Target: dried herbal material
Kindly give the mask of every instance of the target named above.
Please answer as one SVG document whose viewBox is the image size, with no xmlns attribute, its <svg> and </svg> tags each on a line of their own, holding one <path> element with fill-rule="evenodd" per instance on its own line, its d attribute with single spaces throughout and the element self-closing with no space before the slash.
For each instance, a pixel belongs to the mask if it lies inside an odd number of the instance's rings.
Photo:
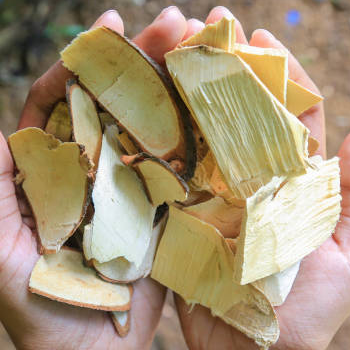
<svg viewBox="0 0 350 350">
<path fill-rule="evenodd" d="M 309 136 L 308 141 L 308 152 L 310 157 L 314 155 L 318 149 L 320 144 L 319 144 L 318 140 L 314 138 L 311 136 Z"/>
<path fill-rule="evenodd" d="M 316 94 L 292 80 L 288 78 L 287 87 L 287 108 L 290 112 L 296 116 L 298 116 L 312 107 L 323 100 L 323 97 Z"/>
<path fill-rule="evenodd" d="M 168 69 L 177 87 L 186 97 L 186 101 L 211 150 L 225 182 L 228 188 L 236 199 L 246 199 L 271 180 L 273 176 L 295 176 L 305 174 L 307 165 L 307 138 L 309 133 L 308 129 L 291 114 L 286 109 L 269 91 L 244 61 L 236 55 L 219 50 L 203 46 L 178 49 L 165 55 Z"/>
<path fill-rule="evenodd" d="M 79 86 L 75 80 L 69 80 L 67 83 L 67 99 L 69 106 L 73 129 L 73 137 L 75 141 L 85 147 L 85 151 L 88 157 L 97 168 L 97 166 L 101 148 L 102 136 L 102 131 L 99 116 L 94 102 L 87 92 L 86 92 Z"/>
<path fill-rule="evenodd" d="M 125 311 L 130 309 L 130 305 L 132 293 L 132 287 L 127 285 L 120 285 L 107 283 L 97 277 L 94 270 L 83 265 L 83 258 L 81 253 L 67 248 L 63 248 L 56 254 L 41 256 L 34 268 L 31 275 L 29 285 L 29 290 L 33 293 L 61 302 L 77 306 L 108 311 Z"/>
<path fill-rule="evenodd" d="M 125 337 L 129 333 L 131 320 L 130 311 L 114 311 L 109 313 L 112 320 L 114 326 L 117 332 L 120 337 Z"/>
<path fill-rule="evenodd" d="M 99 272 L 100 277 L 107 281 L 114 283 L 129 283 L 148 276 L 151 271 L 156 250 L 160 237 L 163 232 L 165 224 L 165 219 L 163 218 L 153 230 L 149 245 L 142 262 L 139 267 L 122 257 L 103 263 L 99 263 L 93 259 L 92 262 L 93 267 Z M 88 248 L 89 242 L 89 233 L 88 231 L 84 237 L 84 251 L 87 250 L 87 255 L 89 256 Z"/>
<path fill-rule="evenodd" d="M 101 153 L 92 196 L 95 212 L 92 222 L 91 247 L 91 257 L 101 263 L 107 262 L 119 257 L 123 257 L 131 263 L 135 263 L 137 269 L 141 265 L 150 243 L 152 233 L 153 221 L 156 209 L 149 201 L 146 194 L 142 183 L 133 169 L 123 164 L 120 159 L 122 153 L 117 140 L 118 128 L 112 125 L 106 127 L 103 137 Z"/>
<path fill-rule="evenodd" d="M 284 49 L 267 48 L 263 48 L 240 44 L 235 44 L 233 52 L 245 61 L 250 67 L 256 75 L 275 97 L 284 105 L 286 104 L 288 73 L 288 51 Z"/>
<path fill-rule="evenodd" d="M 186 201 L 189 189 L 186 183 L 172 168 L 167 162 L 158 158 L 150 156 L 144 153 L 132 156 L 131 161 L 126 161 L 126 163 L 134 167 L 139 175 L 144 185 L 149 198 L 151 202 L 154 206 L 158 206 L 164 203 L 168 203 L 169 204 L 176 201 L 181 202 Z M 127 159 L 129 157 L 122 157 L 122 161 Z"/>
<path fill-rule="evenodd" d="M 178 45 L 178 48 L 189 46 L 193 46 L 204 45 L 225 50 L 226 51 L 231 52 L 234 50 L 235 40 L 236 42 L 235 19 L 229 19 L 225 17 L 215 23 L 206 25 L 204 29 L 198 33 L 190 37 L 186 40 L 182 42 Z"/>
<path fill-rule="evenodd" d="M 246 284 L 284 270 L 297 262 L 317 248 L 327 239 L 331 236 L 338 221 L 341 208 L 340 183 L 338 158 L 333 158 L 324 162 L 318 155 L 309 159 L 313 168 L 308 168 L 307 173 L 301 176 L 290 178 L 283 186 L 283 179 L 275 178 L 251 197 L 247 199 L 240 235 L 237 242 L 237 252 L 235 256 L 235 262 L 234 275 L 235 281 L 241 284 Z"/>
<path fill-rule="evenodd" d="M 283 304 L 287 298 L 291 290 L 298 273 L 300 265 L 299 261 L 288 268 L 282 271 L 256 281 L 251 284 L 263 292 L 269 300 L 273 306 L 279 306 Z"/>
<path fill-rule="evenodd" d="M 57 103 L 49 117 L 47 124 L 45 128 L 45 132 L 54 136 L 58 139 L 63 142 L 67 142 L 71 140 L 72 130 L 71 120 L 70 118 L 68 106 L 66 102 L 61 102 Z"/>
<path fill-rule="evenodd" d="M 118 140 L 121 145 L 128 155 L 133 155 L 138 153 L 138 151 L 132 140 L 130 138 L 126 132 L 123 132 L 119 134 L 118 133 L 117 138 Z"/>
<path fill-rule="evenodd" d="M 127 39 L 112 30 L 105 27 L 100 27 L 89 31 L 81 33 L 70 45 L 65 48 L 61 54 L 64 66 L 78 75 L 81 83 L 95 96 L 98 101 L 120 124 L 138 144 L 143 150 L 155 156 L 166 160 L 177 156 L 186 160 L 186 143 L 183 122 L 179 109 L 173 99 L 174 95 L 160 68 L 145 54 Z"/>
<path fill-rule="evenodd" d="M 203 222 L 195 217 L 171 206 L 169 213 L 169 218 L 154 261 L 151 277 L 180 295 L 189 303 L 194 304 L 198 303 L 209 308 L 214 316 L 218 316 L 226 322 L 238 329 L 254 340 L 257 344 L 266 348 L 277 341 L 279 334 L 277 318 L 271 305 L 265 296 L 251 285 L 241 286 L 232 281 L 233 269 L 233 254 L 220 232 L 213 226 Z"/>
<path fill-rule="evenodd" d="M 208 201 L 184 208 L 183 211 L 198 218 L 199 219 L 216 227 L 224 237 L 229 237 L 233 238 L 239 236 L 244 209 L 244 208 L 237 207 L 231 204 L 227 204 L 222 198 L 218 197 L 214 197 Z"/>
<path fill-rule="evenodd" d="M 74 232 L 79 226 L 84 216 L 87 203 L 89 180 L 91 166 L 79 145 L 73 142 L 63 143 L 54 137 L 37 128 L 27 128 L 16 132 L 9 137 L 8 142 L 17 168 L 19 172 L 16 178 L 18 183 L 21 183 L 32 210 L 35 220 L 41 247 L 40 251 L 45 254 L 57 252 L 63 244 Z"/>
</svg>

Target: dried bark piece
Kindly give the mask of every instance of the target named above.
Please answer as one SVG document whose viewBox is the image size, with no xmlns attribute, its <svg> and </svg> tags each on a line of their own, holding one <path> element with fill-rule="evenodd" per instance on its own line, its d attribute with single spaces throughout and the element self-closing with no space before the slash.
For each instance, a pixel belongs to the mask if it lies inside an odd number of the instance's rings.
<svg viewBox="0 0 350 350">
<path fill-rule="evenodd" d="M 261 346 L 267 347 L 277 341 L 279 334 L 278 322 L 272 306 L 262 293 L 250 285 L 242 286 L 232 282 L 233 266 L 233 255 L 220 232 L 212 226 L 201 221 L 193 216 L 171 206 L 169 214 L 169 218 L 154 261 L 151 277 L 182 296 L 189 303 L 194 304 L 198 303 L 209 308 L 214 316 L 218 316 L 226 322 L 243 332 Z"/>
<path fill-rule="evenodd" d="M 233 52 L 245 61 L 251 68 L 258 77 L 278 100 L 284 105 L 286 104 L 288 72 L 288 51 L 284 49 L 264 48 L 257 47 L 241 44 L 235 44 Z"/>
<path fill-rule="evenodd" d="M 314 155 L 318 149 L 320 144 L 319 144 L 318 140 L 314 138 L 311 136 L 309 136 L 308 141 L 308 152 L 310 157 Z"/>
<path fill-rule="evenodd" d="M 194 175 L 189 183 L 191 190 L 196 191 L 205 191 L 212 192 L 212 188 L 210 184 L 210 180 L 212 176 L 214 170 L 216 166 L 214 158 L 211 151 L 208 151 L 204 158 L 200 161 L 198 161 L 196 167 Z"/>
<path fill-rule="evenodd" d="M 279 306 L 283 304 L 287 298 L 291 290 L 298 273 L 300 265 L 299 261 L 288 268 L 282 271 L 253 282 L 252 285 L 263 292 L 269 300 L 273 306 Z"/>
<path fill-rule="evenodd" d="M 213 154 L 226 184 L 236 199 L 247 199 L 261 187 L 269 182 L 274 175 L 283 176 L 297 176 L 305 173 L 307 164 L 307 138 L 309 133 L 308 129 L 291 114 L 283 106 L 269 91 L 261 82 L 246 63 L 236 55 L 225 52 L 221 50 L 202 46 L 177 49 L 165 55 L 168 69 L 177 87 L 186 97 L 185 99 Z"/>
<path fill-rule="evenodd" d="M 183 210 L 187 213 L 196 217 L 204 222 L 212 225 L 217 228 L 224 237 L 235 237 L 239 236 L 244 209 L 231 205 L 227 204 L 221 197 L 215 197 L 202 203 L 184 208 Z"/>
<path fill-rule="evenodd" d="M 126 132 L 123 132 L 117 135 L 117 138 L 121 145 L 127 153 L 128 155 L 132 155 L 138 153 L 138 151 L 134 144 Z"/>
<path fill-rule="evenodd" d="M 189 46 L 205 45 L 216 48 L 222 49 L 229 52 L 233 51 L 236 39 L 235 22 L 234 18 L 230 19 L 223 17 L 221 20 L 213 24 L 206 25 L 204 29 L 198 33 L 190 37 L 186 40 L 182 42 L 178 45 L 178 48 Z"/>
<path fill-rule="evenodd" d="M 100 115 L 99 116 L 100 120 L 103 131 L 104 131 L 106 125 L 113 125 L 117 126 L 116 120 L 110 114 L 106 112 L 102 112 L 98 114 Z"/>
<path fill-rule="evenodd" d="M 335 226 L 339 219 L 340 209 L 340 184 L 338 158 L 322 161 L 321 157 L 316 156 L 309 159 L 314 168 L 309 168 L 305 175 L 291 178 L 282 186 L 283 179 L 275 178 L 268 184 L 247 200 L 241 231 L 237 244 L 237 252 L 235 258 L 234 280 L 241 284 L 251 283 L 256 280 L 284 270 L 297 262 L 317 248 L 333 233 Z"/>
<path fill-rule="evenodd" d="M 84 266 L 82 254 L 69 248 L 65 248 L 60 250 L 57 254 L 51 255 L 41 256 L 34 268 L 31 275 L 29 285 L 29 290 L 33 293 L 61 302 L 77 306 L 108 311 L 125 311 L 130 309 L 130 304 L 132 292 L 132 287 L 127 285 L 120 285 L 107 283 L 98 278 L 94 270 Z"/>
<path fill-rule="evenodd" d="M 135 281 L 141 278 L 145 278 L 149 275 L 152 268 L 155 253 L 160 237 L 163 232 L 165 224 L 165 219 L 163 218 L 153 230 L 153 233 L 151 237 L 150 243 L 140 267 L 137 268 L 135 264 L 128 261 L 125 258 L 121 257 L 102 264 L 93 259 L 92 263 L 94 267 L 99 274 L 101 278 L 109 282 L 116 283 L 127 283 Z M 86 242 L 88 242 L 89 237 L 87 237 Z M 85 242 L 85 236 L 84 239 Z"/>
<path fill-rule="evenodd" d="M 89 180 L 91 166 L 78 144 L 72 142 L 62 143 L 53 136 L 37 128 L 26 128 L 11 135 L 8 140 L 11 151 L 19 173 L 16 177 L 22 182 L 22 186 L 33 212 L 41 246 L 40 251 L 47 254 L 57 252 L 63 244 L 74 232 L 79 226 L 84 216 L 87 203 Z"/>
<path fill-rule="evenodd" d="M 288 78 L 287 87 L 287 108 L 290 112 L 296 116 L 300 116 L 304 112 L 323 100 L 323 97 L 316 94 L 292 80 Z"/>
<path fill-rule="evenodd" d="M 177 201 L 181 202 L 186 200 L 189 189 L 186 183 L 171 167 L 168 163 L 158 158 L 150 156 L 145 153 L 141 153 L 130 158 L 132 160 L 128 161 L 126 156 L 122 157 L 122 161 L 126 160 L 127 164 L 133 166 L 137 171 L 144 185 L 150 201 L 156 207 L 164 203 L 171 203 Z"/>
<path fill-rule="evenodd" d="M 72 130 L 71 120 L 70 118 L 68 106 L 66 102 L 58 102 L 51 113 L 45 128 L 45 132 L 54 136 L 58 139 L 63 142 L 67 142 L 71 140 Z"/>
<path fill-rule="evenodd" d="M 131 318 L 130 311 L 115 311 L 109 313 L 111 317 L 114 326 L 116 330 L 120 337 L 125 337 L 129 333 L 130 327 Z"/>
<path fill-rule="evenodd" d="M 101 263 L 122 257 L 135 264 L 137 268 L 141 265 L 149 245 L 152 234 L 153 220 L 155 215 L 156 207 L 152 206 L 148 199 L 141 181 L 134 170 L 124 165 L 120 159 L 122 152 L 117 142 L 118 129 L 115 125 L 106 126 L 103 137 L 101 153 L 94 188 L 92 194 L 95 212 L 92 222 L 91 253 L 92 257 Z"/>
<path fill-rule="evenodd" d="M 101 27 L 82 33 L 63 50 L 61 54 L 64 66 L 78 75 L 81 83 L 95 96 L 98 101 L 120 124 L 138 144 L 143 150 L 157 157 L 165 159 L 179 157 L 189 162 L 186 148 L 190 148 L 190 152 L 194 153 L 194 145 L 188 139 L 187 130 L 185 133 L 183 123 L 188 123 L 185 114 L 182 116 L 178 107 L 174 101 L 175 95 L 171 86 L 164 77 L 160 67 L 143 52 L 123 36 L 106 27 Z"/>
<path fill-rule="evenodd" d="M 73 78 L 72 80 L 68 80 L 66 87 L 67 93 L 67 99 L 71 116 L 73 129 L 73 137 L 75 141 L 85 147 L 85 151 L 88 157 L 97 168 L 97 166 L 101 148 L 102 134 L 101 124 L 94 101 L 91 99 L 90 95 L 81 88 Z"/>
<path fill-rule="evenodd" d="M 238 207 L 244 207 L 245 205 L 245 200 L 235 198 L 230 191 L 223 180 L 223 177 L 218 167 L 216 165 L 213 171 L 209 184 L 211 188 L 211 193 L 212 191 L 213 195 L 218 196 L 222 198 L 228 203 L 234 205 Z"/>
</svg>

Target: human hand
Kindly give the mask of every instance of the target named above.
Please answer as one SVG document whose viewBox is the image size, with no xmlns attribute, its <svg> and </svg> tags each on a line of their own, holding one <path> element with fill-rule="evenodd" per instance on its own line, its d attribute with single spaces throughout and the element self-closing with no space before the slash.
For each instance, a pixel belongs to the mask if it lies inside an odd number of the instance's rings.
<svg viewBox="0 0 350 350">
<path fill-rule="evenodd" d="M 303 259 L 298 276 L 293 286 L 292 291 L 283 305 L 275 308 L 280 325 L 281 333 L 278 342 L 270 349 L 279 349 L 318 350 L 325 349 L 340 326 L 350 314 L 350 267 L 349 263 L 350 257 L 350 134 L 344 142 L 339 152 L 341 172 L 342 202 L 342 214 L 334 235 L 330 238 L 317 250 Z M 190 350 L 203 349 L 256 349 L 257 347 L 250 339 L 218 318 L 212 317 L 209 310 L 197 304 L 190 313 L 189 308 L 180 296 L 174 295 L 184 335 Z M 325 157 L 325 131 L 323 105 L 319 104 L 303 114 L 300 119 L 310 130 L 312 135 L 321 143 L 317 153 Z M 320 92 L 294 57 L 289 54 L 289 72 L 290 78 L 318 94 Z M 265 30 L 257 30 L 253 34 L 249 44 L 254 46 L 280 48 L 284 46 Z M 207 23 L 216 22 L 224 16 L 229 17 L 233 15 L 224 7 L 217 7 L 212 10 L 207 19 Z M 236 26 L 238 42 L 248 44 L 240 23 Z"/>
<path fill-rule="evenodd" d="M 159 320 L 165 296 L 165 288 L 150 279 L 143 279 L 135 283 L 132 301 L 131 321 L 132 327 L 127 337 L 122 339 L 117 336 L 107 313 L 71 306 L 61 303 L 53 302 L 28 292 L 29 277 L 38 257 L 36 240 L 31 230 L 35 228 L 34 220 L 23 198 L 16 196 L 13 180 L 14 165 L 5 140 L 0 132 L 0 318 L 18 349 L 100 349 L 115 348 L 126 349 L 144 349 L 149 347 Z M 72 76 L 58 61 L 53 67 L 34 83 L 28 97 L 21 117 L 19 128 L 31 126 L 43 128 L 52 109 L 56 102 L 65 97 L 65 81 Z M 134 39 L 134 42 L 159 63 L 163 61 L 164 53 L 174 48 L 184 37 L 189 36 L 198 24 L 195 20 L 187 22 L 177 8 L 173 7 L 164 10 L 156 20 Z M 109 11 L 98 19 L 94 26 L 105 25 L 123 34 L 123 23 L 116 11 Z"/>
</svg>

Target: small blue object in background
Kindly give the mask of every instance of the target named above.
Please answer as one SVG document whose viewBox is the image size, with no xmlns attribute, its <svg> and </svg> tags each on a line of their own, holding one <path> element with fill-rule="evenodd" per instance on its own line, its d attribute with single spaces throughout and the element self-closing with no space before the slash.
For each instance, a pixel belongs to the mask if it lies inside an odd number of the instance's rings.
<svg viewBox="0 0 350 350">
<path fill-rule="evenodd" d="M 299 11 L 297 10 L 289 10 L 286 15 L 286 20 L 287 24 L 291 25 L 292 26 L 297 26 L 301 21 L 301 15 Z"/>
</svg>

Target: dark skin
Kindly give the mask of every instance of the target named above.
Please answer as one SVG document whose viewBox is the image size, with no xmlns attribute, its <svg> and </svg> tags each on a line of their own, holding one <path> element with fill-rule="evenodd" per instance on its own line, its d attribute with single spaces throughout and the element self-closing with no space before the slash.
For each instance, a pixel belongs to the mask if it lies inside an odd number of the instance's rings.
<svg viewBox="0 0 350 350">
<path fill-rule="evenodd" d="M 31 271 L 38 258 L 36 239 L 32 232 L 35 226 L 31 213 L 20 194 L 16 195 L 13 181 L 13 163 L 5 140 L 0 132 L 0 318 L 18 349 L 145 349 L 150 347 L 162 310 L 166 289 L 148 278 L 135 282 L 134 289 L 131 330 L 126 338 L 118 338 L 106 313 L 67 305 L 49 300 L 29 293 L 27 288 Z M 342 209 L 341 220 L 336 229 L 336 233 L 317 250 L 304 259 L 292 291 L 284 305 L 275 309 L 280 323 L 281 333 L 279 340 L 273 349 L 325 349 L 340 326 L 350 313 L 350 265 L 350 136 L 347 136 L 339 152 L 341 163 Z M 190 349 L 256 349 L 254 342 L 219 319 L 213 317 L 206 308 L 197 305 L 191 313 L 179 295 L 174 295 L 185 339 Z M 164 62 L 163 56 L 185 38 L 201 30 L 205 24 L 195 19 L 186 20 L 177 8 L 171 7 L 162 12 L 159 18 L 134 38 L 135 42 L 160 64 Z M 54 104 L 65 96 L 65 80 L 72 75 L 58 62 L 32 86 L 19 123 L 20 128 L 31 126 L 43 127 Z M 321 143 L 318 153 L 325 157 L 325 135 L 323 105 L 319 104 L 308 111 L 300 118 Z M 311 90 L 318 92 L 317 88 L 294 58 L 290 55 L 289 64 L 290 77 Z M 280 43 L 267 31 L 259 30 L 254 32 L 249 44 L 264 47 L 282 47 Z M 94 26 L 105 25 L 123 34 L 123 23 L 116 11 L 109 11 L 99 18 Z M 209 15 L 205 23 L 214 23 L 224 16 L 233 17 L 225 7 L 215 7 Z M 238 42 L 248 43 L 240 23 L 236 26 Z"/>
</svg>

